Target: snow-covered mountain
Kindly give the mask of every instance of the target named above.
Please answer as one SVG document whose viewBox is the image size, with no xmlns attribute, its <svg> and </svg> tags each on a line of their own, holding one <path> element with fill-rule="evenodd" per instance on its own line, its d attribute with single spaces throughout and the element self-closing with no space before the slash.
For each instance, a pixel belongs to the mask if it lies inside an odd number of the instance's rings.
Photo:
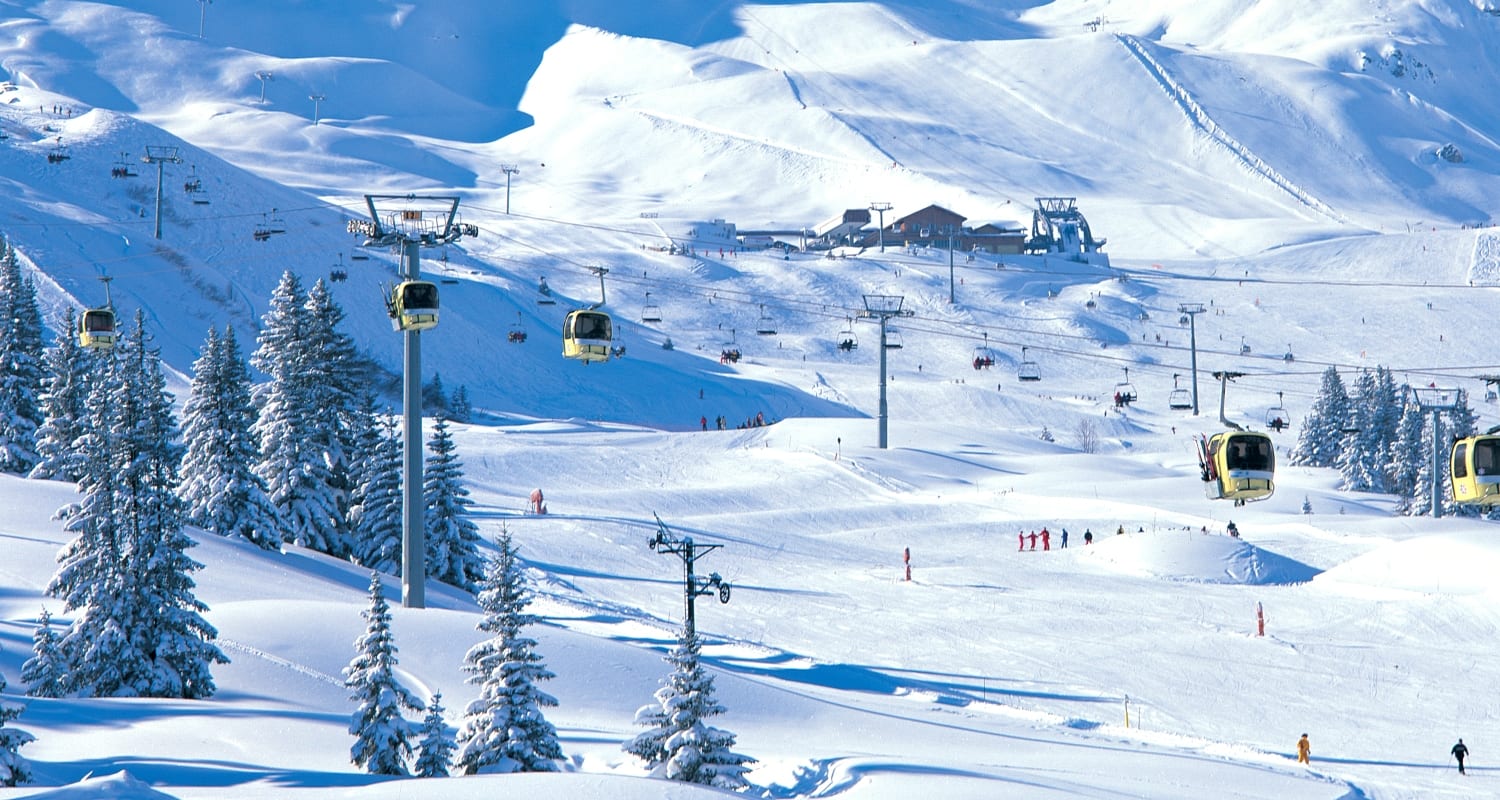
<svg viewBox="0 0 1500 800">
<path fill-rule="evenodd" d="M 402 349 L 381 301 L 398 268 L 393 254 L 359 248 L 345 222 L 367 216 L 365 195 L 455 195 L 480 236 L 422 252 L 422 271 L 442 289 L 442 325 L 424 335 L 424 367 L 467 392 L 489 422 L 459 432 L 488 534 L 511 524 L 543 587 L 574 778 L 631 770 L 616 746 L 662 670 L 656 656 L 676 617 L 670 565 L 643 549 L 653 513 L 735 551 L 736 601 L 707 627 L 737 726 L 772 796 L 895 797 L 942 778 L 955 796 L 1344 796 L 1469 796 L 1408 769 L 1413 729 L 1482 741 L 1496 714 L 1440 677 L 1466 671 L 1475 687 L 1493 676 L 1485 569 L 1497 559 L 1479 521 L 1391 519 L 1389 499 L 1341 494 L 1327 471 L 1282 469 L 1277 497 L 1238 516 L 1245 543 L 1200 537 L 1227 519 L 1199 490 L 1186 435 L 1219 427 L 1212 369 L 1247 373 L 1227 388 L 1226 416 L 1258 428 L 1273 404 L 1303 417 L 1324 368 L 1393 367 L 1403 381 L 1484 390 L 1475 375 L 1499 372 L 1486 320 L 1500 277 L 1491 201 L 1500 173 L 1496 14 L 1483 0 L 891 2 L 224 2 L 0 0 L 0 227 L 37 278 L 49 318 L 103 301 L 103 275 L 125 319 L 143 309 L 179 387 L 209 327 L 233 323 L 248 343 L 283 270 L 349 279 L 332 285 L 350 333 L 395 379 Z M 343 690 L 328 681 L 347 660 L 367 575 L 302 553 L 266 556 L 206 540 L 203 591 L 234 650 L 219 699 L 156 715 L 149 704 L 36 701 L 19 723 L 40 737 L 28 752 L 56 784 L 125 766 L 149 769 L 174 797 L 207 796 L 224 785 L 331 795 L 366 782 L 347 767 Z M 1112 266 L 904 246 L 805 253 L 664 252 L 665 243 L 720 218 L 747 230 L 799 230 L 883 202 L 886 222 L 935 203 L 979 224 L 1026 227 L 1043 196 L 1076 197 Z M 0 671 L 14 681 L 62 533 L 47 518 L 71 487 L 11 480 L 1 490 L 16 512 L 0 526 Z M 456 698 L 473 606 L 456 594 L 398 628 L 408 671 Z M 620 325 L 625 358 L 587 367 L 561 359 L 557 332 L 564 311 L 603 300 Z M 901 350 L 888 350 L 891 451 L 876 450 L 878 331 L 858 316 L 865 294 L 902 295 Z M 1010 556 L 1014 528 L 1152 532 L 1152 542 L 1103 541 L 1088 553 Z M 1166 393 L 1192 383 L 1180 303 L 1204 303 L 1196 323 L 1202 415 L 1168 411 Z M 1338 763 L 1308 779 L 1277 757 L 1315 724 Z M 736 423 L 759 413 L 784 422 L 768 429 L 692 435 L 703 417 Z M 559 518 L 519 519 L 520 497 L 544 485 Z M 1272 599 L 1273 640 L 1245 636 L 1256 599 Z M 1115 727 L 1124 696 L 1147 706 L 1146 733 Z M 1138 385 L 1143 401 L 1123 415 L 1103 401 L 1121 381 Z M 271 730 L 309 743 L 251 757 Z M 892 579 L 902 547 L 919 563 L 915 586 Z M 281 690 L 278 668 L 301 676 L 289 700 L 255 704 Z M 1041 384 L 1016 381 L 1022 359 L 1040 364 Z M 994 369 L 973 369 L 975 347 L 995 351 Z M 1096 431 L 1099 453 L 1081 453 L 1082 431 Z M 839 351 L 842 330 L 857 332 L 861 348 Z M 561 303 L 535 302 L 544 277 Z M 729 344 L 746 354 L 738 364 L 718 363 Z"/>
</svg>

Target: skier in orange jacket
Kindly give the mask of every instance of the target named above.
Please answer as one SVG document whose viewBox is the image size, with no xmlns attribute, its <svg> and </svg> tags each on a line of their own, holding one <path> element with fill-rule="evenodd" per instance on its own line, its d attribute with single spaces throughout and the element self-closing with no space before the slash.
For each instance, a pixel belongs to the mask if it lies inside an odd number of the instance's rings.
<svg viewBox="0 0 1500 800">
<path fill-rule="evenodd" d="M 1310 742 L 1307 734 L 1303 733 L 1297 743 L 1298 763 L 1310 764 Z"/>
</svg>

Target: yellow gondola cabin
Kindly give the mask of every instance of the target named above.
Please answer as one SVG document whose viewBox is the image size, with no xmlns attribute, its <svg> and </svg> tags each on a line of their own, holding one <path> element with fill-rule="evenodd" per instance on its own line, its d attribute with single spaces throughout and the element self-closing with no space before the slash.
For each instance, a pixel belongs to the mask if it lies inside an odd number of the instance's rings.
<svg viewBox="0 0 1500 800">
<path fill-rule="evenodd" d="M 393 325 L 398 330 L 425 330 L 437 326 L 439 305 L 437 285 L 426 281 L 405 281 L 394 287 L 388 306 Z"/>
<path fill-rule="evenodd" d="M 571 312 L 566 316 L 563 327 L 563 355 L 568 358 L 578 359 L 586 364 L 595 361 L 607 361 L 610 357 L 610 349 L 612 341 L 612 320 L 608 314 L 603 311 L 579 309 Z"/>
<path fill-rule="evenodd" d="M 116 317 L 112 309 L 106 308 L 85 309 L 80 319 L 78 333 L 80 346 L 90 349 L 108 349 L 114 346 L 116 335 Z"/>
<path fill-rule="evenodd" d="M 1486 507 L 1500 505 L 1500 437 L 1493 429 L 1490 433 L 1460 439 L 1454 442 L 1450 460 L 1450 474 L 1454 501 L 1461 504 L 1476 504 Z"/>
<path fill-rule="evenodd" d="M 1274 491 L 1275 452 L 1270 437 L 1265 433 L 1245 431 L 1227 431 L 1199 440 L 1199 456 L 1202 479 L 1205 483 L 1205 493 L 1211 499 L 1231 499 L 1237 505 L 1270 497 Z"/>
</svg>

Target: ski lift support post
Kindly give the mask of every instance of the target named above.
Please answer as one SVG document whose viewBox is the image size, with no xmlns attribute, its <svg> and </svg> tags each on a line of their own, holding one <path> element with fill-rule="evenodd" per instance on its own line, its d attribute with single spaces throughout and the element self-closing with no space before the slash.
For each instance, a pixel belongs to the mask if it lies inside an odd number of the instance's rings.
<svg viewBox="0 0 1500 800">
<path fill-rule="evenodd" d="M 1192 412 L 1194 416 L 1198 416 L 1200 410 L 1199 403 L 1198 372 L 1196 346 L 1196 316 L 1207 311 L 1202 303 L 1181 303 L 1178 307 L 1179 312 L 1188 318 L 1190 331 L 1190 352 L 1192 387 Z"/>
<path fill-rule="evenodd" d="M 166 163 L 180 164 L 183 160 L 178 154 L 178 148 L 174 146 L 163 146 L 147 145 L 146 153 L 142 158 L 143 163 L 156 164 L 158 172 L 156 190 L 154 230 L 154 239 L 162 239 L 162 194 L 164 167 Z"/>
<path fill-rule="evenodd" d="M 370 220 L 351 219 L 347 225 L 348 232 L 364 236 L 364 246 L 389 247 L 402 253 L 402 278 L 408 282 L 420 278 L 420 248 L 446 245 L 466 236 L 478 236 L 477 226 L 459 221 L 457 212 L 459 201 L 458 196 L 368 195 L 364 197 L 370 214 Z M 423 513 L 423 458 L 420 330 L 404 330 L 403 395 L 403 467 L 402 604 L 408 608 L 425 608 L 425 539 Z M 377 201 L 402 201 L 408 208 L 383 220 L 376 208 Z M 411 205 L 419 201 L 439 207 L 431 217 Z"/>
<path fill-rule="evenodd" d="M 648 542 L 648 547 L 655 553 L 676 555 L 682 560 L 684 567 L 685 607 L 685 626 L 689 635 L 695 633 L 695 599 L 699 596 L 717 595 L 721 603 L 728 604 L 731 593 L 732 585 L 715 572 L 704 578 L 697 577 L 694 572 L 695 560 L 723 546 L 718 544 L 696 544 L 691 537 L 675 537 L 667 528 L 658 515 L 653 512 L 658 528 L 656 533 Z"/>
<path fill-rule="evenodd" d="M 1244 376 L 1246 373 L 1230 371 L 1216 371 L 1211 374 L 1221 382 L 1221 394 L 1219 408 L 1219 417 L 1222 424 L 1235 431 L 1243 430 L 1243 427 L 1227 419 L 1225 408 L 1228 382 Z"/>
<path fill-rule="evenodd" d="M 863 301 L 865 308 L 858 316 L 862 319 L 878 320 L 880 327 L 879 396 L 878 427 L 878 448 L 887 450 L 888 444 L 887 362 L 887 321 L 894 317 L 914 317 L 914 312 L 902 309 L 905 296 L 864 294 Z"/>
<path fill-rule="evenodd" d="M 1415 400 L 1421 408 L 1432 412 L 1432 423 L 1434 432 L 1438 431 L 1439 416 L 1442 411 L 1450 411 L 1456 408 L 1459 402 L 1459 391 L 1453 388 L 1417 387 L 1411 389 Z M 1430 488 L 1432 517 L 1437 520 L 1441 515 L 1442 499 L 1441 482 L 1445 471 L 1443 461 L 1444 453 L 1437 436 L 1433 435 L 1432 484 Z"/>
</svg>

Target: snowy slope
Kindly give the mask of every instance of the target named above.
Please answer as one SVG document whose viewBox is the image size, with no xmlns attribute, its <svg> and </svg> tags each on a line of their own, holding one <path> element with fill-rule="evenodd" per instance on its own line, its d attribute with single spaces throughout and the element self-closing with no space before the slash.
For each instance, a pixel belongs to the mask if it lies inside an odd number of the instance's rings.
<svg viewBox="0 0 1500 800">
<path fill-rule="evenodd" d="M 1454 736 L 1485 752 L 1500 711 L 1475 688 L 1496 682 L 1490 523 L 1393 517 L 1391 498 L 1341 493 L 1331 472 L 1282 466 L 1272 500 L 1238 511 L 1202 499 L 1188 435 L 1219 428 L 1217 369 L 1248 373 L 1227 388 L 1226 416 L 1258 428 L 1273 403 L 1303 418 L 1323 368 L 1393 367 L 1401 380 L 1483 390 L 1473 375 L 1498 372 L 1487 325 L 1498 275 L 1487 225 L 1496 178 L 1495 17 L 1466 2 L 1147 2 L 621 3 L 191 3 L 3 0 L 0 112 L 0 228 L 34 270 L 49 317 L 103 300 L 102 274 L 126 318 L 142 307 L 169 364 L 185 374 L 209 326 L 235 324 L 247 342 L 283 269 L 315 281 L 341 262 L 351 274 L 333 288 L 350 332 L 395 379 L 401 347 L 380 306 L 397 264 L 383 251 L 359 261 L 345 220 L 365 215 L 363 194 L 457 194 L 481 237 L 422 254 L 424 274 L 443 281 L 443 324 L 425 335 L 424 365 L 487 412 L 457 434 L 484 533 L 513 530 L 537 583 L 566 775 L 383 784 L 351 769 L 341 669 L 351 655 L 368 575 L 309 553 L 266 554 L 209 538 L 198 547 L 200 593 L 234 663 L 215 672 L 221 693 L 204 703 L 34 700 L 16 726 L 34 732 L 38 786 L 0 794 L 73 797 L 450 797 L 516 791 L 546 797 L 697 797 L 711 793 L 649 781 L 618 747 L 666 669 L 660 658 L 681 615 L 680 566 L 644 547 L 658 513 L 673 529 L 725 547 L 704 562 L 736 585 L 732 603 L 698 608 L 730 729 L 761 763 L 751 777 L 771 797 L 995 797 L 1464 797 L 1484 793 L 1441 769 Z M 1035 196 L 1076 195 L 1115 268 L 892 247 L 836 259 L 814 254 L 661 254 L 664 233 L 719 216 L 747 228 L 800 228 L 876 201 L 892 202 L 887 220 L 935 202 L 977 221 L 1027 225 Z M 0 666 L 13 696 L 39 610 L 63 535 L 51 512 L 73 498 L 71 485 L 0 479 Z M 467 697 L 458 667 L 477 618 L 470 598 L 434 587 L 428 610 L 395 613 L 404 675 L 420 693 L 441 690 L 451 714 Z M 589 368 L 560 359 L 556 332 L 566 309 L 600 301 L 600 265 L 627 357 Z M 876 326 L 854 319 L 867 293 L 904 295 L 903 347 L 887 355 L 891 449 L 875 449 L 880 354 Z M 1196 323 L 1202 414 L 1168 411 L 1166 392 L 1191 381 L 1180 302 L 1205 303 Z M 164 165 L 163 237 L 153 238 L 156 169 L 139 161 L 149 148 L 175 147 L 183 163 Z M 1014 537 L 1044 527 L 1071 531 L 1068 551 L 1015 552 Z M 736 424 L 761 412 L 779 423 L 769 428 L 697 433 L 700 416 Z M 1141 402 L 1121 415 L 1106 400 L 1124 379 L 1140 387 Z M 1304 729 L 1314 737 L 1314 768 L 1294 768 L 1289 751 Z M 553 514 L 521 517 L 524 496 L 545 489 Z M 1016 381 L 1023 346 L 1044 372 L 1039 385 Z M 275 217 L 289 232 L 258 243 L 250 233 Z M 539 277 L 563 298 L 557 307 L 535 303 Z M 995 351 L 994 370 L 970 367 L 976 346 Z M 181 189 L 194 176 L 208 188 L 205 206 Z M 862 346 L 843 354 L 834 335 L 848 327 Z M 638 323 L 649 292 L 664 321 Z M 731 342 L 746 354 L 737 366 L 716 361 Z M 1257 603 L 1265 609 L 1268 637 L 1253 635 Z M 511 325 L 528 329 L 524 346 L 503 341 Z M 1220 535 L 1232 511 L 1243 540 Z M 899 579 L 910 547 L 914 581 Z"/>
</svg>

